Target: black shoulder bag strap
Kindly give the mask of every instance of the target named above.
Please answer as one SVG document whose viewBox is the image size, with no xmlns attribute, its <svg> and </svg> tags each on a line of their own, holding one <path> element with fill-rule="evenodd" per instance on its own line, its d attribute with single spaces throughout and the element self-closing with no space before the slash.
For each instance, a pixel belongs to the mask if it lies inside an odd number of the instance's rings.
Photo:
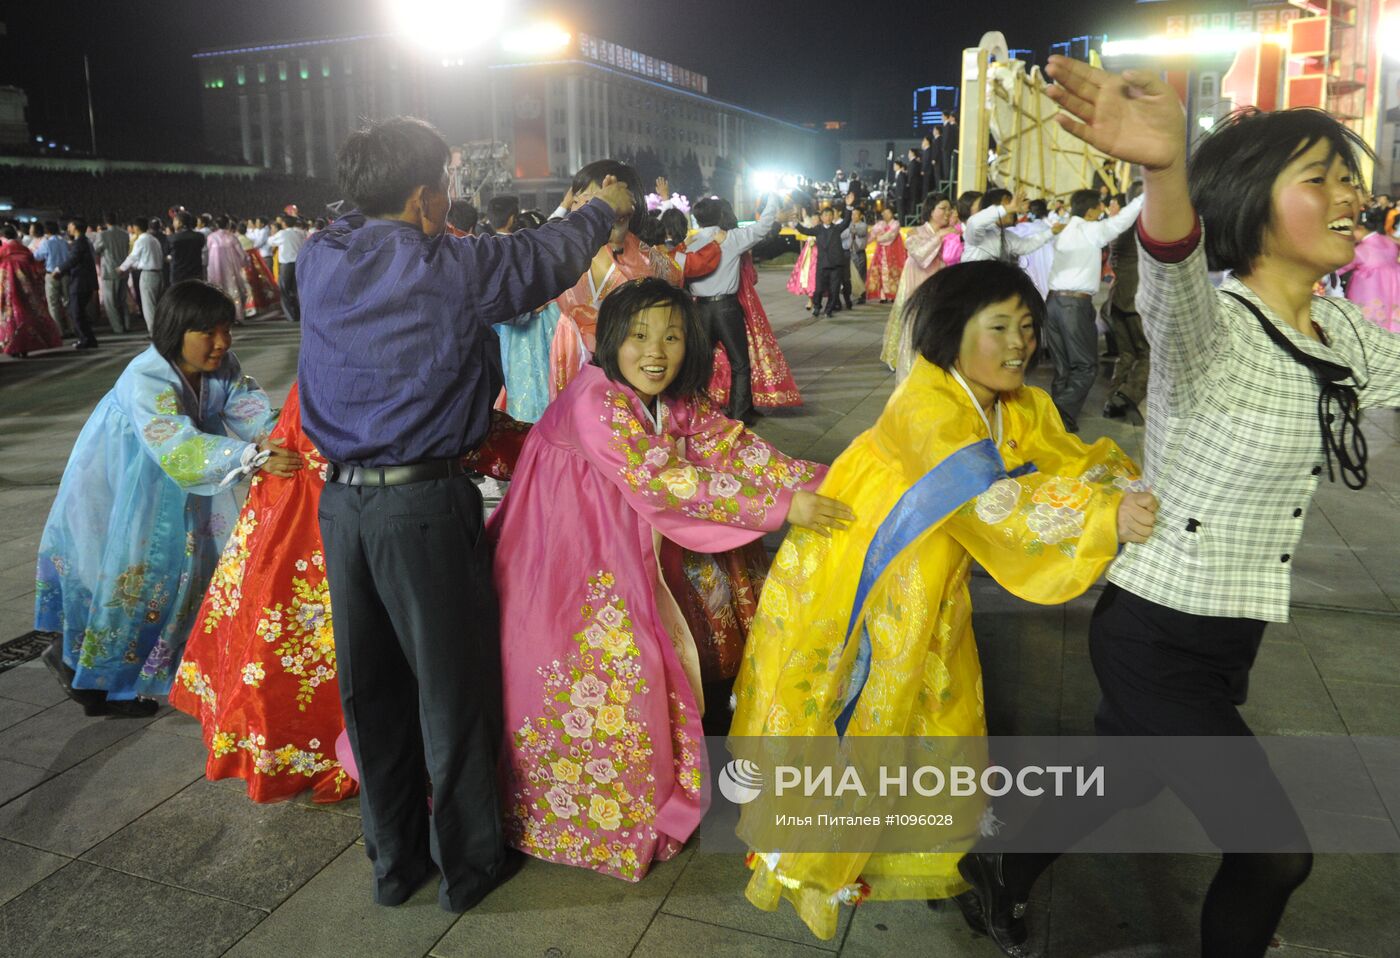
<svg viewBox="0 0 1400 958">
<path fill-rule="evenodd" d="M 1261 310 L 1242 295 L 1224 290 L 1253 314 L 1268 337 L 1296 361 L 1313 372 L 1319 381 L 1318 418 L 1327 465 L 1329 482 L 1337 480 L 1333 468 L 1334 456 L 1343 481 L 1349 489 L 1360 490 L 1366 486 L 1368 447 L 1360 426 L 1360 408 L 1356 388 L 1341 381 L 1353 378 L 1353 371 L 1345 366 L 1312 356 L 1302 350 L 1264 316 Z M 1334 409 L 1340 410 L 1340 423 Z"/>
</svg>

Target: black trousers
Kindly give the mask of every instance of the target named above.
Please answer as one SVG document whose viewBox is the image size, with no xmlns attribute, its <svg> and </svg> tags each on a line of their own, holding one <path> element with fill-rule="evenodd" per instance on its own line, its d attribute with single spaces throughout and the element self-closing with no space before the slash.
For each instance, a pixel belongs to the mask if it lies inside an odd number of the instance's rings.
<svg viewBox="0 0 1400 958">
<path fill-rule="evenodd" d="M 823 302 L 826 301 L 826 311 L 828 315 L 832 312 L 839 301 L 842 285 L 842 275 L 843 269 L 842 265 L 821 267 L 818 272 L 816 294 L 813 307 L 813 316 L 823 311 Z"/>
<path fill-rule="evenodd" d="M 386 487 L 354 487 L 327 482 L 318 506 L 332 606 L 342 705 L 350 744 L 359 770 L 365 847 L 373 865 L 375 901 L 391 905 L 403 902 L 437 865 L 441 872 L 440 905 L 456 912 L 472 906 L 496 884 L 505 857 L 495 769 L 502 732 L 498 613 L 480 494 L 467 476 L 457 477 Z M 432 809 L 429 815 L 427 781 L 432 784 Z"/>
<path fill-rule="evenodd" d="M 750 361 L 745 316 L 736 294 L 697 301 L 700 315 L 709 331 L 711 342 L 718 342 L 725 350 L 731 369 L 731 382 L 727 412 L 732 419 L 741 420 L 753 411 Z"/>
<path fill-rule="evenodd" d="M 1226 852 L 1206 898 L 1202 921 L 1202 954 L 1207 957 L 1252 958 L 1262 956 L 1292 891 L 1307 878 L 1312 860 L 1304 827 L 1238 708 L 1246 699 L 1249 674 L 1266 627 L 1264 621 L 1190 614 L 1159 605 L 1109 583 L 1096 606 L 1090 628 L 1090 657 L 1103 695 L 1094 722 L 1099 736 L 1174 736 L 1181 741 L 1152 758 L 1152 767 L 1134 769 L 1133 787 L 1109 789 L 1106 801 L 1090 805 L 1047 802 L 1038 807 L 1021 833 L 1052 838 L 1062 848 L 1075 844 L 1120 811 L 1141 806 L 1169 787 L 1201 824 L 1209 838 L 1221 847 L 1271 847 L 1277 851 L 1263 853 Z M 1194 758 L 1188 737 L 1236 736 L 1253 746 L 1230 752 L 1240 776 L 1231 782 Z M 1009 886 L 1023 901 L 1035 879 L 1058 855 L 1034 854 L 1007 855 L 1004 865 Z"/>
<path fill-rule="evenodd" d="M 278 280 L 284 306 L 292 321 L 299 322 L 300 316 L 299 299 L 296 280 L 296 262 L 279 264 Z"/>
<path fill-rule="evenodd" d="M 97 287 L 73 276 L 68 279 L 69 312 L 77 330 L 80 343 L 93 344 L 97 343 L 92 321 L 97 305 Z"/>
</svg>

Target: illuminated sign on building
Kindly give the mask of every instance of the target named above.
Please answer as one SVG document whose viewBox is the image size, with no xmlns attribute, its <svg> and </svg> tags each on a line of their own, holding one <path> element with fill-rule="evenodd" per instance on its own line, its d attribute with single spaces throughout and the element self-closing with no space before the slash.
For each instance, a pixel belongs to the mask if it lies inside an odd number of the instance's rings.
<svg viewBox="0 0 1400 958">
<path fill-rule="evenodd" d="M 586 59 L 685 89 L 704 94 L 708 92 L 708 80 L 706 76 L 631 50 L 618 44 L 580 33 L 578 39 L 580 55 Z"/>
<path fill-rule="evenodd" d="M 926 86 L 913 90 L 913 121 L 912 125 L 914 129 L 925 129 L 942 124 L 945 114 L 949 112 L 956 113 L 957 107 L 958 91 L 956 87 L 948 86 Z"/>
</svg>

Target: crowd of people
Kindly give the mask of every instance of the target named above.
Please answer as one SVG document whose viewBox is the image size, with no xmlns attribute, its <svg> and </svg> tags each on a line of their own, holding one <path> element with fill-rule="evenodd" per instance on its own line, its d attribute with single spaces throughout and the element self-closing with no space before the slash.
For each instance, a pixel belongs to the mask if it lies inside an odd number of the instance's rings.
<svg viewBox="0 0 1400 958">
<path fill-rule="evenodd" d="M 74 349 L 96 349 L 99 344 L 94 323 L 101 314 L 114 335 L 143 329 L 152 338 L 157 307 L 165 291 L 188 279 L 207 281 L 224 291 L 238 305 L 238 324 L 247 316 L 274 313 L 296 322 L 300 318 L 295 269 L 298 252 L 310 234 L 325 226 L 325 220 L 306 221 L 290 209 L 280 216 L 245 219 L 207 213 L 196 215 L 177 207 L 166 218 L 140 216 L 125 218 L 109 211 L 92 220 L 77 215 L 66 220 L 0 223 L 0 353 L 25 358 L 33 351 L 60 347 L 65 337 L 75 338 Z"/>
<path fill-rule="evenodd" d="M 555 214 L 541 221 L 503 197 L 481 217 L 447 197 L 447 143 L 425 122 L 393 118 L 352 134 L 339 155 L 339 184 L 352 209 L 292 248 L 302 338 L 297 382 L 279 414 L 230 349 L 248 298 L 227 261 L 243 233 L 205 242 L 208 273 L 181 274 L 153 305 L 150 347 L 128 366 L 80 434 L 39 545 L 36 627 L 59 634 L 44 660 L 88 714 L 151 715 L 162 695 L 202 723 L 210 778 L 243 777 L 251 800 L 359 798 L 376 902 L 395 906 L 436 876 L 442 908 L 468 910 L 513 873 L 508 849 L 636 882 L 687 843 L 710 801 L 703 736 L 986 736 L 968 581 L 973 561 L 1013 594 L 1046 605 L 1068 602 L 1108 575 L 1088 636 L 1101 691 L 1099 735 L 1217 735 L 1253 739 L 1238 710 L 1266 623 L 1287 621 L 1290 559 L 1321 474 L 1365 485 L 1365 445 L 1354 436 L 1359 408 L 1400 405 L 1400 340 L 1377 310 L 1313 294 L 1337 272 L 1371 297 L 1397 252 L 1352 234 L 1362 210 L 1359 140 L 1320 111 L 1243 114 L 1218 125 L 1186 169 L 1180 105 L 1167 86 L 1054 57 L 1049 67 L 1069 132 L 1144 171 L 1130 197 L 1083 189 L 1052 209 L 1001 188 L 954 197 L 924 191 L 920 224 L 905 236 L 892 208 L 867 225 L 860 195 L 817 211 L 791 195 L 769 194 L 748 227 L 722 197 L 650 211 L 634 170 L 612 159 L 583 166 Z M 827 316 L 863 281 L 866 300 L 892 304 L 883 354 L 901 380 L 882 413 L 830 466 L 787 456 L 749 429 L 759 409 L 801 401 L 756 293 L 750 252 L 783 218 L 810 239 L 791 281 Z M 818 938 L 835 935 L 841 905 L 872 899 L 951 899 L 1006 955 L 1026 955 L 1025 900 L 1054 855 L 1013 854 L 969 821 L 934 853 L 753 851 L 747 897 L 764 910 L 787 900 Z M 1201 913 L 1203 956 L 1263 956 L 1288 900 L 1312 866 L 1301 824 L 1257 749 L 1277 850 L 1240 855 L 1230 841 L 1258 809 L 1213 790 L 1189 761 L 1067 823 L 1050 803 L 1012 826 L 1073 842 L 1109 816 L 1171 787 L 1225 851 Z M 1080 441 L 1077 420 L 1098 364 L 1093 302 L 1111 246 L 1118 283 L 1136 282 L 1136 294 L 1110 298 L 1121 363 L 1109 406 L 1139 409 L 1148 426 L 1142 467 L 1110 440 Z M 473 472 L 510 482 L 488 523 Z M 1056 369 L 1049 395 L 1025 381 L 1047 346 Z M 770 568 L 760 538 L 790 526 Z M 247 502 L 235 509 L 232 486 L 251 475 Z"/>
</svg>

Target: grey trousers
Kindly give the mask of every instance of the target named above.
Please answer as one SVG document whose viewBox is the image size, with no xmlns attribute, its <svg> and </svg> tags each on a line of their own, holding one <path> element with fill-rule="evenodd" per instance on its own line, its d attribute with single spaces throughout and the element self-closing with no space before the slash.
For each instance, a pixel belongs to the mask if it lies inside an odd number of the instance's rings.
<svg viewBox="0 0 1400 958">
<path fill-rule="evenodd" d="M 51 273 L 45 273 L 45 295 L 51 316 L 64 332 L 71 335 L 76 333 L 76 328 L 69 319 L 67 311 L 68 299 L 67 280 L 55 276 Z"/>
<path fill-rule="evenodd" d="M 126 307 L 126 287 L 124 275 L 117 271 L 109 276 L 105 276 L 101 279 L 102 289 L 102 303 L 109 325 L 114 333 L 128 331 Z"/>
<path fill-rule="evenodd" d="M 138 281 L 141 301 L 142 314 L 149 334 L 153 335 L 156 306 L 160 296 L 163 279 L 162 272 L 158 270 L 142 270 Z"/>
<path fill-rule="evenodd" d="M 1068 428 L 1077 429 L 1077 422 L 1084 403 L 1095 381 L 1098 367 L 1098 339 L 1093 302 L 1090 297 L 1069 296 L 1052 291 L 1047 301 L 1047 311 L 1044 331 L 1046 342 L 1051 351 L 1055 369 L 1050 395 Z"/>
</svg>

